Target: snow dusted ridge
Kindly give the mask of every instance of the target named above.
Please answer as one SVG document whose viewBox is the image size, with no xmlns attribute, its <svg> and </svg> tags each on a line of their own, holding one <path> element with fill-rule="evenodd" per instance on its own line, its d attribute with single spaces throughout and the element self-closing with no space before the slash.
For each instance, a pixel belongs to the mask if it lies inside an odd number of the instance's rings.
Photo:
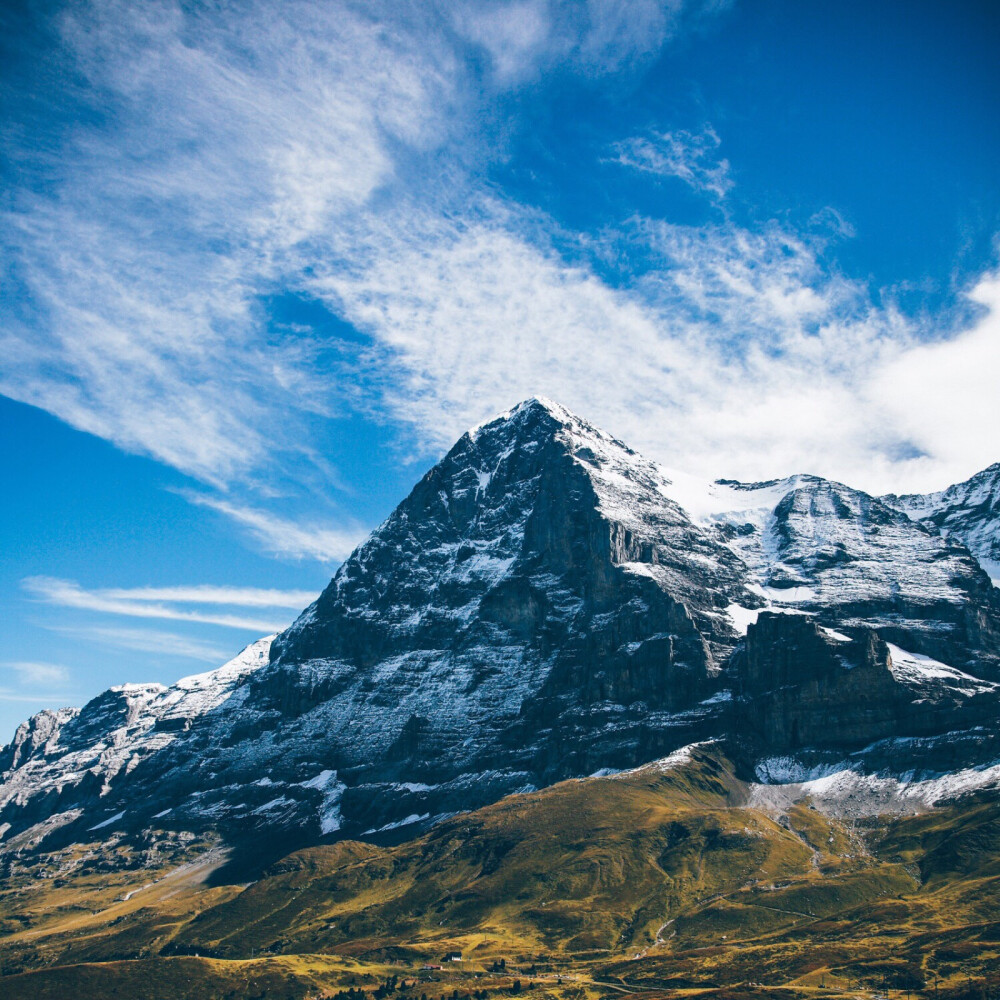
<svg viewBox="0 0 1000 1000">
<path fill-rule="evenodd" d="M 224 706 L 224 711 L 235 711 L 241 700 L 238 688 L 249 675 L 266 664 L 273 635 L 254 642 L 217 670 L 183 678 L 170 687 L 159 684 L 126 684 L 114 687 L 82 708 L 40 713 L 19 727 L 11 744 L 0 751 L 0 811 L 10 802 L 23 802 L 37 795 L 53 794 L 56 799 L 82 784 L 98 782 L 100 797 L 120 775 L 125 777 L 143 761 L 172 744 L 201 717 Z M 95 831 L 122 818 L 124 811 L 114 817 L 89 828 Z"/>
<path fill-rule="evenodd" d="M 665 774 L 694 762 L 693 750 L 706 749 L 716 745 L 717 741 L 713 740 L 706 740 L 680 747 L 661 759 L 655 760 L 637 767 L 622 771 L 616 771 L 606 770 L 593 776 L 606 776 L 619 779 L 641 774 Z"/>
<path fill-rule="evenodd" d="M 843 765 L 805 770 L 793 759 L 773 759 L 760 763 L 757 770 L 761 783 L 751 786 L 750 807 L 784 811 L 791 803 L 807 799 L 821 811 L 837 817 L 857 817 L 892 814 L 901 815 L 922 812 L 970 794 L 1000 790 L 1000 764 L 970 768 L 918 779 L 906 775 L 866 774 Z"/>
<path fill-rule="evenodd" d="M 735 601 L 726 608 L 735 628 L 744 633 L 763 607 L 782 612 L 814 615 L 828 629 L 871 628 L 898 644 L 952 665 L 967 665 L 970 653 L 992 677 L 998 672 L 996 615 L 1000 596 L 985 571 L 996 569 L 986 558 L 969 552 L 957 532 L 950 533 L 931 521 L 911 518 L 897 497 L 878 498 L 816 476 L 795 476 L 765 483 L 703 482 L 676 475 L 670 486 L 671 495 L 745 563 L 750 576 L 749 588 L 761 599 L 757 606 Z M 998 530 L 1000 515 L 983 516 L 980 506 L 976 530 L 981 540 Z M 970 606 L 990 609 L 981 626 L 965 613 Z"/>
<path fill-rule="evenodd" d="M 940 686 L 942 682 L 953 688 L 958 688 L 971 694 L 996 693 L 1000 688 L 998 684 L 975 677 L 942 663 L 928 656 L 910 653 L 891 643 L 887 643 L 890 654 L 890 670 L 896 678 L 915 687 L 925 686 L 932 687 Z"/>
<path fill-rule="evenodd" d="M 467 433 L 341 567 L 321 596 L 282 635 L 256 643 L 225 667 L 172 685 L 126 685 L 101 695 L 81 710 L 39 713 L 0 754 L 0 846 L 55 815 L 81 838 L 161 824 L 242 836 L 279 828 L 321 836 L 355 836 L 425 825 L 436 817 L 565 778 L 684 762 L 683 747 L 713 739 L 736 739 L 762 760 L 792 759 L 801 770 L 840 763 L 853 769 L 932 773 L 1000 760 L 1000 595 L 961 539 L 976 543 L 980 561 L 997 529 L 995 469 L 932 498 L 877 498 L 815 476 L 795 476 L 767 483 L 701 482 L 665 470 L 550 400 L 530 400 Z"/>
<path fill-rule="evenodd" d="M 748 783 L 749 806 L 780 816 L 794 803 L 806 801 L 828 815 L 845 818 L 879 815 L 903 815 L 922 812 L 969 794 L 1000 791 L 1000 763 L 922 777 L 911 774 L 864 774 L 842 762 L 808 768 L 795 758 L 779 757 L 762 760 L 756 768 L 758 781 Z M 592 776 L 625 779 L 639 775 L 667 774 L 696 763 L 696 751 L 724 750 L 719 741 L 708 740 L 679 748 L 666 757 L 627 771 L 602 772 Z"/>
<path fill-rule="evenodd" d="M 696 494 L 689 480 L 674 494 L 693 505 L 699 524 L 716 527 L 752 571 L 761 597 L 774 607 L 807 608 L 812 605 L 859 603 L 885 597 L 898 588 L 925 602 L 961 602 L 965 593 L 961 581 L 971 579 L 979 568 L 968 552 L 950 544 L 938 533 L 882 501 L 838 483 L 811 476 L 797 476 L 762 484 L 712 483 Z"/>
<path fill-rule="evenodd" d="M 940 492 L 923 495 L 889 496 L 882 498 L 889 504 L 903 511 L 916 520 L 920 520 L 944 534 L 956 537 L 973 553 L 990 576 L 995 586 L 1000 587 L 1000 462 L 965 481 Z"/>
</svg>

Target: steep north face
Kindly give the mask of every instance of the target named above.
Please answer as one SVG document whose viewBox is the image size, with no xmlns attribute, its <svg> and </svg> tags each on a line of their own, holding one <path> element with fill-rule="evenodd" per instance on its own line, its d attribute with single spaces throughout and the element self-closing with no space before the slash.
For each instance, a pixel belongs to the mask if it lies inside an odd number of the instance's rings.
<svg viewBox="0 0 1000 1000">
<path fill-rule="evenodd" d="M 697 484 L 667 472 L 549 400 L 530 400 L 465 435 L 343 566 L 317 601 L 284 633 L 255 645 L 220 671 L 173 686 L 127 686 L 109 691 L 81 709 L 39 714 L 0 753 L 0 851 L 117 828 L 215 829 L 234 839 L 260 829 L 301 831 L 304 836 L 355 836 L 418 824 L 562 778 L 636 766 L 700 739 L 729 739 L 762 775 L 797 769 L 848 767 L 929 774 L 1000 758 L 996 727 L 1000 673 L 1000 593 L 960 538 L 923 514 L 913 518 L 914 498 L 877 498 L 809 475 L 761 484 Z"/>
</svg>

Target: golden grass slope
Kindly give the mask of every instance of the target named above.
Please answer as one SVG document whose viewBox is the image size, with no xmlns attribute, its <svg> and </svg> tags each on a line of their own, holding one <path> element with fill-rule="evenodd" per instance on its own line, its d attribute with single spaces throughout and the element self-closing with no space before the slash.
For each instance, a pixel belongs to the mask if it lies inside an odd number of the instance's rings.
<svg viewBox="0 0 1000 1000">
<path fill-rule="evenodd" d="M 348 842 L 297 851 L 248 884 L 210 886 L 204 876 L 222 859 L 218 848 L 113 875 L 113 886 L 86 874 L 11 884 L 0 896 L 0 988 L 4 996 L 104 995 L 145 996 L 137 984 L 144 968 L 164 983 L 158 996 L 251 996 L 252 971 L 271 977 L 266 995 L 300 997 L 354 985 L 371 991 L 385 975 L 413 976 L 453 948 L 462 951 L 466 962 L 435 974 L 432 997 L 484 987 L 493 962 L 503 958 L 553 995 L 577 996 L 726 988 L 753 983 L 805 992 L 847 992 L 885 980 L 914 988 L 939 981 L 944 990 L 985 974 L 1000 957 L 1000 812 L 997 802 L 974 801 L 912 817 L 875 819 L 863 827 L 837 822 L 804 802 L 771 814 L 748 806 L 749 792 L 717 748 L 692 750 L 691 758 L 607 778 L 570 781 L 447 820 L 420 837 L 394 847 Z M 490 990 L 512 990 L 514 980 L 492 977 Z M 547 971 L 565 976 L 562 984 L 542 979 Z"/>
</svg>

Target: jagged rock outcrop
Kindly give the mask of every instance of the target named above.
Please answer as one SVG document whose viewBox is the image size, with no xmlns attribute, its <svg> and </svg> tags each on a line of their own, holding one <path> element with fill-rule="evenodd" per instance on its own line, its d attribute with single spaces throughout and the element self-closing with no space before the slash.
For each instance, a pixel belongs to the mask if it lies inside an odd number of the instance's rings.
<svg viewBox="0 0 1000 1000">
<path fill-rule="evenodd" d="M 33 759 L 54 752 L 63 728 L 67 723 L 79 714 L 79 708 L 65 708 L 57 710 L 44 710 L 19 725 L 11 743 L 0 749 L 0 774 L 16 771 Z"/>
<path fill-rule="evenodd" d="M 386 771 L 385 753 L 392 750 L 390 771 L 401 780 L 408 768 L 426 781 L 496 765 L 528 773 L 532 782 L 566 775 L 561 757 L 570 751 L 584 768 L 588 761 L 636 762 L 626 749 L 628 721 L 689 710 L 714 691 L 713 680 L 740 638 L 721 608 L 736 600 L 760 603 L 745 587 L 741 560 L 693 523 L 665 494 L 668 484 L 660 471 L 621 444 L 554 405 L 535 401 L 465 436 L 344 566 L 318 600 L 274 645 L 271 671 L 254 686 L 253 703 L 298 718 L 336 695 L 339 727 L 364 717 L 365 733 L 343 752 L 341 767 Z M 375 682 L 392 675 L 388 700 Z M 567 742 L 585 730 L 583 747 L 570 749 Z"/>
<path fill-rule="evenodd" d="M 44 713 L 20 728 L 13 744 L 0 752 L 0 846 L 21 843 L 34 823 L 51 836 L 88 839 L 117 828 L 215 829 L 230 839 L 293 830 L 303 837 L 365 835 L 418 824 L 562 778 L 641 764 L 698 739 L 728 738 L 761 755 L 792 754 L 800 762 L 845 760 L 857 768 L 933 769 L 985 761 L 996 747 L 1000 593 L 961 540 L 894 504 L 816 477 L 802 476 L 760 484 L 702 483 L 672 475 L 554 403 L 535 399 L 464 435 L 338 572 L 319 599 L 283 634 L 254 645 L 225 668 L 173 686 L 127 684 L 95 699 L 78 712 Z M 900 737 L 891 755 L 878 747 Z"/>
<path fill-rule="evenodd" d="M 860 748 L 878 741 L 930 736 L 987 721 L 996 710 L 1000 685 L 969 675 L 924 656 L 910 654 L 886 642 L 870 629 L 857 629 L 854 637 L 820 626 L 813 616 L 764 612 L 749 626 L 745 646 L 736 654 L 731 668 L 738 688 L 738 729 L 772 753 L 793 753 L 804 748 L 841 751 Z"/>
<path fill-rule="evenodd" d="M 143 762 L 158 756 L 176 740 L 185 736 L 195 722 L 220 713 L 239 712 L 239 687 L 249 674 L 266 664 L 271 638 L 265 638 L 247 647 L 236 658 L 216 670 L 184 679 L 169 688 L 159 684 L 127 684 L 105 691 L 82 708 L 40 713 L 18 728 L 14 741 L 0 752 L 0 844 L 32 824 L 54 819 L 53 828 L 76 823 L 83 834 L 104 819 L 120 801 L 124 806 L 129 778 Z M 158 802 L 155 783 L 141 789 L 147 811 Z"/>
</svg>

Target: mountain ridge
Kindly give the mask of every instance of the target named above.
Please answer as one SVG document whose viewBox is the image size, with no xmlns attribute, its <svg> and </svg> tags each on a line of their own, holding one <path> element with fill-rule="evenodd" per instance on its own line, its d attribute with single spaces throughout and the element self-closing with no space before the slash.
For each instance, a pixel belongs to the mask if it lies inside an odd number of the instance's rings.
<svg viewBox="0 0 1000 1000">
<path fill-rule="evenodd" d="M 967 479 L 938 492 L 885 497 L 886 502 L 896 506 L 915 519 L 924 520 L 933 525 L 940 531 L 955 535 L 974 553 L 996 586 L 1000 586 L 1000 462 L 997 462 Z"/>
<path fill-rule="evenodd" d="M 1000 593 L 959 536 L 959 527 L 974 541 L 989 534 L 993 509 L 972 488 L 936 494 L 920 508 L 913 498 L 878 498 L 811 475 L 751 484 L 685 482 L 552 401 L 532 399 L 468 431 L 341 567 L 321 596 L 248 667 L 206 683 L 220 694 L 200 708 L 183 691 L 143 685 L 113 689 L 73 713 L 36 715 L 0 753 L 0 852 L 26 838 L 73 838 L 104 824 L 140 829 L 156 823 L 239 836 L 260 829 L 299 830 L 306 836 L 335 837 L 430 823 L 451 811 L 479 807 L 506 794 L 601 770 L 634 767 L 704 738 L 728 737 L 741 744 L 748 768 L 791 753 L 807 769 L 821 767 L 929 774 L 1000 759 L 996 730 L 988 724 L 1000 673 Z"/>
</svg>

